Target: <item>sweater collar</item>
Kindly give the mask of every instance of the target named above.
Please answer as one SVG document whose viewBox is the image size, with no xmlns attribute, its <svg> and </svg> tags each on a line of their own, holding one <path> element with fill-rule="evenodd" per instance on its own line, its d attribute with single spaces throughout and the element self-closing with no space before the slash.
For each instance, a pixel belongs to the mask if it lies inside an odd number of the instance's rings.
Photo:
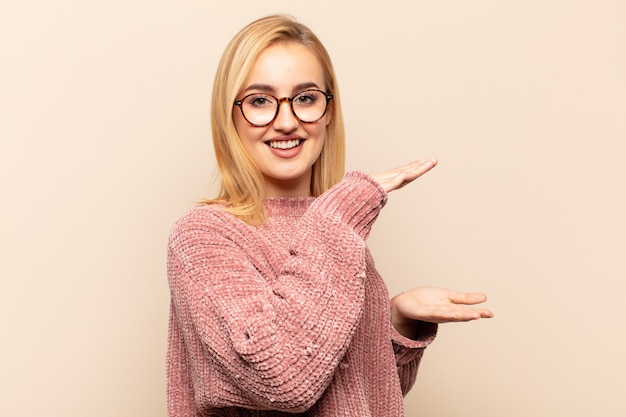
<svg viewBox="0 0 626 417">
<path fill-rule="evenodd" d="M 270 217 L 275 216 L 288 216 L 299 217 L 303 215 L 315 199 L 314 197 L 273 197 L 264 199 L 264 203 L 267 213 Z"/>
</svg>

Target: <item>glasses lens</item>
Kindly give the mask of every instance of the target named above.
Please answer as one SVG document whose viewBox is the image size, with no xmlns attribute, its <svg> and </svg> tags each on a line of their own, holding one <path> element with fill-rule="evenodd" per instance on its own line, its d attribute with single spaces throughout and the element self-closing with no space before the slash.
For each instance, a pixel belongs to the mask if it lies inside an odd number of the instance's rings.
<svg viewBox="0 0 626 417">
<path fill-rule="evenodd" d="M 264 125 L 270 123 L 276 114 L 277 102 L 275 98 L 269 95 L 258 93 L 260 94 L 253 94 L 246 97 L 242 100 L 241 109 L 246 119 L 251 123 L 255 125 Z"/>
<path fill-rule="evenodd" d="M 325 94 L 323 92 L 316 90 L 307 90 L 300 93 L 293 98 L 292 106 L 295 114 L 302 122 L 314 122 L 320 119 L 325 114 L 327 103 Z"/>
</svg>

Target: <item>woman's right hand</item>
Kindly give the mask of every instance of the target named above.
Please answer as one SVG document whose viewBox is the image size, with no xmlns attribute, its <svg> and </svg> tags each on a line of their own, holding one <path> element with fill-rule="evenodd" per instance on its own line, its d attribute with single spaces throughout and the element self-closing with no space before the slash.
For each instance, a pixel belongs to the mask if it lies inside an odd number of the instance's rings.
<svg viewBox="0 0 626 417">
<path fill-rule="evenodd" d="M 438 161 L 435 159 L 428 159 L 426 160 L 418 160 L 404 165 L 374 176 L 373 177 L 387 193 L 399 189 L 413 181 L 436 166 Z"/>
</svg>

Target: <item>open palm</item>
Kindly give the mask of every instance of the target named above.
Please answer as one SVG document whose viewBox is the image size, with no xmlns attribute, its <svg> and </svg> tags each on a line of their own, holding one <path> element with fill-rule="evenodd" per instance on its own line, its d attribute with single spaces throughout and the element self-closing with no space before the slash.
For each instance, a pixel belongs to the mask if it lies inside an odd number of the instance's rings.
<svg viewBox="0 0 626 417">
<path fill-rule="evenodd" d="M 434 323 L 461 322 L 493 317 L 493 313 L 488 309 L 471 307 L 471 306 L 485 302 L 487 298 L 484 294 L 470 292 L 466 293 L 435 287 L 419 287 L 398 295 L 392 301 L 392 320 L 399 325 L 405 325 L 409 322 L 417 320 Z"/>
</svg>

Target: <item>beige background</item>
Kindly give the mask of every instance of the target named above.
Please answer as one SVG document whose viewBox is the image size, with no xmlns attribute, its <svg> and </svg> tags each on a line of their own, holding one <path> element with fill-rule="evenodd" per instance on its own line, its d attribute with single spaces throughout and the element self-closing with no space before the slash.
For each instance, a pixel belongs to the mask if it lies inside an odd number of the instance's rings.
<svg viewBox="0 0 626 417">
<path fill-rule="evenodd" d="M 408 415 L 438 417 L 615 416 L 626 408 L 626 362 L 624 358 L 626 200 L 624 196 L 626 139 L 626 4 L 622 1 L 360 1 L 246 1 L 4 1 L 0 7 L 0 171 L 1 177 L 0 256 L 2 337 L 0 383 L 0 416 L 165 416 L 164 361 L 169 299 L 165 271 L 165 245 L 170 224 L 197 199 L 211 194 L 214 169 L 208 122 L 209 97 L 216 63 L 229 38 L 250 20 L 276 11 L 290 12 L 317 31 L 334 58 L 344 101 L 348 130 L 349 168 L 374 173 L 417 158 L 438 156 L 441 164 L 416 184 L 392 194 L 369 242 L 392 293 L 424 283 L 488 293 L 495 320 L 442 326 L 439 338 L 425 356 L 418 382 L 407 400 Z"/>
</svg>

